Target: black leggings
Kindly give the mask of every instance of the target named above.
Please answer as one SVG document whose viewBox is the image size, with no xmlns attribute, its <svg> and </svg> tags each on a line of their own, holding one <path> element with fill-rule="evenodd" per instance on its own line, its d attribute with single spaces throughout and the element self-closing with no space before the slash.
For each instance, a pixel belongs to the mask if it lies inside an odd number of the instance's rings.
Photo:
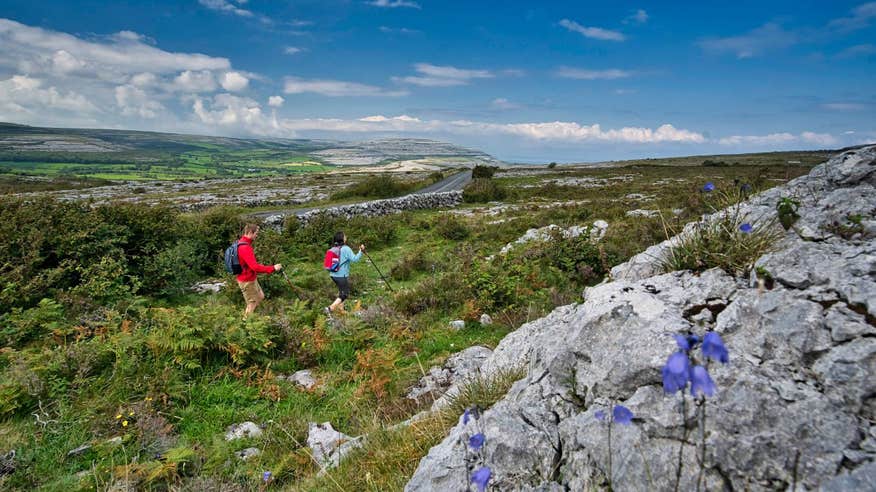
<svg viewBox="0 0 876 492">
<path fill-rule="evenodd" d="M 348 277 L 331 277 L 334 282 L 338 288 L 338 297 L 344 302 L 349 295 L 350 291 L 350 285 Z"/>
</svg>

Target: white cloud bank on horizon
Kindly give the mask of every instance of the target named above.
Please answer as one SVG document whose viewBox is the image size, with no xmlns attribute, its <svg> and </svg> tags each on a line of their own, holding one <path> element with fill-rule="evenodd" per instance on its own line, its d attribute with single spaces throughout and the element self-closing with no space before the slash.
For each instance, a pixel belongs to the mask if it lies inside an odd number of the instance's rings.
<svg viewBox="0 0 876 492">
<path fill-rule="evenodd" d="M 708 138 L 701 133 L 664 124 L 654 128 L 640 127 L 604 128 L 599 124 L 583 125 L 579 123 L 558 121 L 550 122 L 499 123 L 464 120 L 428 120 L 405 115 L 393 116 L 375 115 L 354 119 L 332 118 L 278 118 L 264 113 L 256 101 L 227 94 L 219 94 L 211 100 L 196 99 L 193 109 L 203 123 L 220 127 L 231 128 L 239 132 L 257 136 L 292 137 L 318 133 L 376 135 L 383 134 L 412 135 L 506 136 L 523 138 L 535 142 L 578 144 L 598 143 L 651 144 L 671 143 L 678 144 L 717 144 L 730 147 L 749 146 L 758 148 L 787 144 L 828 146 L 840 144 L 840 139 L 830 134 L 805 131 L 795 135 L 787 132 L 758 136 L 754 135 Z"/>
</svg>

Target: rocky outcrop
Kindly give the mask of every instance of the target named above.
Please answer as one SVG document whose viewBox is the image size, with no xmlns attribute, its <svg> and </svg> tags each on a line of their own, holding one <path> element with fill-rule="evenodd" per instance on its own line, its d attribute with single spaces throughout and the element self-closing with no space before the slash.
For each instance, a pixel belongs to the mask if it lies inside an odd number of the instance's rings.
<svg viewBox="0 0 876 492">
<path fill-rule="evenodd" d="M 484 459 L 492 471 L 491 486 L 499 490 L 591 490 L 610 486 L 617 490 L 676 490 L 694 490 L 700 481 L 707 490 L 845 490 L 872 489 L 876 457 L 876 249 L 873 219 L 876 211 L 876 146 L 841 154 L 786 185 L 755 196 L 742 206 L 752 223 L 774 219 L 778 198 L 791 196 L 800 202 L 799 220 L 774 251 L 757 259 L 758 272 L 770 275 L 772 290 L 756 278 L 736 278 L 722 271 L 660 273 L 660 259 L 678 238 L 656 245 L 612 271 L 615 280 L 587 289 L 581 304 L 560 307 L 545 318 L 526 324 L 507 336 L 480 368 L 485 376 L 523 364 L 528 372 L 502 399 L 482 414 L 476 425 L 485 436 Z M 660 370 L 676 347 L 672 333 L 703 334 L 711 329 L 720 334 L 730 352 L 730 363 L 709 367 L 718 390 L 706 403 L 705 435 L 697 433 L 693 397 L 664 394 Z M 406 491 L 455 490 L 467 484 L 466 439 L 474 423 L 459 423 L 421 462 Z M 608 426 L 595 415 L 621 403 L 635 414 L 631 426 L 612 426 L 609 467 Z M 699 465 L 702 441 L 706 443 L 703 467 Z"/>
<path fill-rule="evenodd" d="M 462 191 L 453 191 L 451 192 L 413 194 L 397 198 L 371 201 L 360 203 L 314 210 L 296 215 L 299 224 L 306 225 L 314 216 L 323 215 L 334 217 L 351 218 L 357 216 L 372 217 L 376 216 L 389 215 L 405 211 L 449 207 L 454 207 L 462 203 Z M 274 228 L 282 228 L 287 216 L 283 214 L 276 214 L 265 217 L 264 224 Z"/>
</svg>

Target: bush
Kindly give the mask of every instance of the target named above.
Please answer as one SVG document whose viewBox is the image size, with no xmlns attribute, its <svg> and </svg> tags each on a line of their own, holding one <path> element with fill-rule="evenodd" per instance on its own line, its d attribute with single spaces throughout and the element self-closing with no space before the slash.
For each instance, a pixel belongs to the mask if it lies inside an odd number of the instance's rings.
<svg viewBox="0 0 876 492">
<path fill-rule="evenodd" d="M 415 315 L 430 309 L 450 310 L 462 306 L 467 297 L 465 285 L 457 273 L 447 273 L 442 275 L 429 277 L 412 288 L 404 290 L 396 294 L 394 299 L 395 307 L 404 314 Z"/>
<path fill-rule="evenodd" d="M 464 222 L 453 214 L 442 214 L 437 218 L 434 230 L 442 237 L 445 239 L 456 241 L 464 240 L 470 236 L 470 231 Z"/>
<path fill-rule="evenodd" d="M 350 186 L 343 190 L 332 195 L 331 199 L 336 200 L 354 197 L 377 198 L 389 198 L 405 194 L 416 189 L 418 183 L 412 182 L 404 182 L 396 179 L 390 175 L 386 174 L 382 174 L 375 176 L 371 176 Z"/>
<path fill-rule="evenodd" d="M 497 172 L 499 168 L 494 166 L 488 166 L 476 165 L 472 171 L 472 179 L 489 179 Z"/>
<path fill-rule="evenodd" d="M 463 201 L 467 203 L 480 203 L 494 201 L 498 201 L 504 199 L 507 194 L 505 189 L 490 179 L 486 178 L 473 179 L 463 190 Z"/>
</svg>

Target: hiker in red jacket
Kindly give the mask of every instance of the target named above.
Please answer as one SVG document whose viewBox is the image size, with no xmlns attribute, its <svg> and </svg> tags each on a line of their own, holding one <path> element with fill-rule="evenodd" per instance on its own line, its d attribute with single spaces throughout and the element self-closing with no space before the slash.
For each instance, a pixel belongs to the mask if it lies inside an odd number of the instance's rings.
<svg viewBox="0 0 876 492">
<path fill-rule="evenodd" d="M 282 270 L 282 264 L 268 265 L 262 265 L 257 262 L 252 245 L 259 232 L 259 226 L 255 224 L 247 224 L 244 229 L 244 235 L 239 239 L 238 256 L 242 270 L 241 274 L 236 277 L 246 303 L 245 317 L 252 313 L 264 298 L 264 293 L 257 280 L 257 273 L 264 273 L 269 274 Z"/>
</svg>

